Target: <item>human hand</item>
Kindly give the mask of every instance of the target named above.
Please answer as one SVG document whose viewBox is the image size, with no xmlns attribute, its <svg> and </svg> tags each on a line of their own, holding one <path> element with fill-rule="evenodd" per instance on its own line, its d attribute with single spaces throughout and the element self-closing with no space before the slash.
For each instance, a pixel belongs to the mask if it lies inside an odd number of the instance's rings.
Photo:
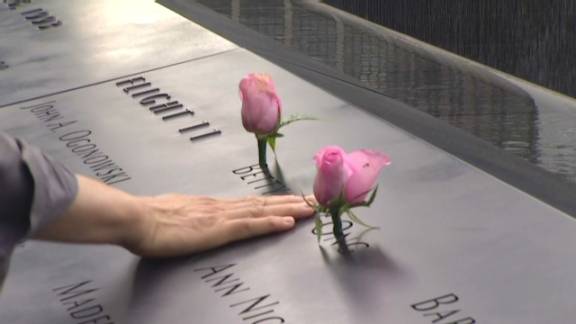
<svg viewBox="0 0 576 324">
<path fill-rule="evenodd" d="M 269 196 L 229 199 L 173 194 L 150 197 L 135 196 L 87 177 L 77 176 L 79 189 L 78 195 L 71 206 L 61 217 L 46 225 L 33 236 L 38 239 L 75 243 L 108 244 L 120 245 L 139 255 L 149 257 L 168 257 L 189 254 L 213 248 L 235 241 L 261 235 L 289 230 L 295 225 L 295 220 L 312 216 L 314 212 L 300 196 Z M 307 201 L 315 201 L 313 197 L 307 197 Z"/>
<path fill-rule="evenodd" d="M 295 220 L 312 216 L 315 211 L 299 196 L 268 196 L 233 199 L 224 199 L 199 196 L 189 196 L 177 194 L 172 194 L 148 198 L 142 198 L 143 210 L 140 215 L 143 223 L 140 234 L 135 241 L 130 242 L 126 247 L 134 253 L 142 256 L 153 257 L 166 257 L 182 255 L 206 250 L 221 246 L 231 242 L 271 233 L 289 230 L 295 225 Z M 307 197 L 312 202 L 314 197 Z"/>
</svg>

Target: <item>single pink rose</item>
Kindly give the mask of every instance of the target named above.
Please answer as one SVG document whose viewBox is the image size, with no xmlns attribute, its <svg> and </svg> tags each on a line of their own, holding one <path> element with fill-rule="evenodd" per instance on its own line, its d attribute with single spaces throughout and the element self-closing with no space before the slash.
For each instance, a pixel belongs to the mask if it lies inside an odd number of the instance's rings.
<svg viewBox="0 0 576 324">
<path fill-rule="evenodd" d="M 339 146 L 327 146 L 322 149 L 316 154 L 314 158 L 316 162 L 317 172 L 314 184 L 314 195 L 319 204 L 323 206 L 327 206 L 334 200 L 340 196 L 344 182 L 346 173 L 344 169 L 344 159 L 345 153 Z"/>
<path fill-rule="evenodd" d="M 391 163 L 389 159 L 385 154 L 370 150 L 359 150 L 346 155 L 344 163 L 345 162 L 347 173 L 343 191 L 345 201 L 351 205 L 356 205 L 364 202 L 367 195 L 374 187 L 381 169 Z"/>
<path fill-rule="evenodd" d="M 239 85 L 240 93 L 242 101 L 242 108 L 241 112 L 243 125 L 246 130 L 257 135 L 264 135 L 272 133 L 278 129 L 281 118 L 281 102 L 276 92 L 274 84 L 269 75 L 252 73 L 242 79 Z"/>
</svg>

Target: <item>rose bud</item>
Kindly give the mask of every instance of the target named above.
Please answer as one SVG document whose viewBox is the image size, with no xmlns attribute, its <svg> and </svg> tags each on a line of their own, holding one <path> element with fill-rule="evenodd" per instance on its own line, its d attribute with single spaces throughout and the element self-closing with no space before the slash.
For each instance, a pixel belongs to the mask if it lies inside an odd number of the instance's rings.
<svg viewBox="0 0 576 324">
<path fill-rule="evenodd" d="M 345 153 L 339 146 L 327 146 L 322 149 L 316 154 L 314 158 L 316 162 L 317 172 L 314 184 L 314 194 L 317 201 L 321 206 L 328 206 L 330 203 L 339 198 L 343 187 L 345 174 L 344 167 L 344 161 Z"/>
<path fill-rule="evenodd" d="M 242 108 L 241 112 L 243 125 L 246 130 L 257 135 L 264 135 L 272 133 L 278 129 L 281 119 L 281 102 L 276 92 L 274 84 L 269 75 L 252 73 L 242 79 L 239 85 L 240 93 L 242 101 Z"/>
</svg>

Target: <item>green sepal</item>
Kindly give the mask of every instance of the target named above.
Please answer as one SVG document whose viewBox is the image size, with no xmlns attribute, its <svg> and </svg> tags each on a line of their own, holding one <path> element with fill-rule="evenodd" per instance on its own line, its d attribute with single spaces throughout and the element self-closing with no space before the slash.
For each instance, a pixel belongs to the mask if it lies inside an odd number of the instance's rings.
<svg viewBox="0 0 576 324">
<path fill-rule="evenodd" d="M 353 210 L 347 210 L 346 212 L 351 221 L 352 221 L 361 225 L 368 228 L 376 228 L 378 227 L 374 226 L 369 225 L 361 220 L 356 214 L 351 211 Z"/>
<path fill-rule="evenodd" d="M 317 213 L 327 213 L 329 212 L 329 208 L 322 206 L 318 205 L 316 208 Z"/>
<path fill-rule="evenodd" d="M 352 208 L 354 207 L 352 206 L 347 203 L 343 203 L 340 208 L 340 214 L 346 213 Z"/>
<path fill-rule="evenodd" d="M 371 205 L 374 201 L 378 190 L 378 186 L 376 186 L 372 192 L 367 202 L 365 202 L 352 206 L 353 207 L 370 207 Z"/>
<path fill-rule="evenodd" d="M 272 150 L 274 154 L 276 154 L 277 138 L 285 137 L 284 136 L 284 135 L 280 133 L 273 133 L 266 135 L 266 140 L 268 144 Z"/>
<path fill-rule="evenodd" d="M 372 193 L 367 203 L 366 204 L 367 208 L 368 207 L 374 202 L 378 189 L 378 185 L 377 185 L 372 192 Z"/>
<path fill-rule="evenodd" d="M 276 138 L 279 136 L 274 136 L 277 134 L 273 134 L 269 136 L 268 135 L 266 139 L 268 144 L 272 150 L 275 155 L 276 151 Z"/>
<path fill-rule="evenodd" d="M 319 206 L 317 205 L 315 205 L 309 202 L 306 198 L 306 197 L 302 191 L 301 194 L 301 195 L 305 203 L 310 207 L 316 210 L 317 210 Z"/>
<path fill-rule="evenodd" d="M 295 122 L 299 121 L 308 120 L 310 121 L 315 120 L 319 120 L 316 118 L 311 116 L 301 115 L 290 115 L 288 118 L 288 119 L 281 121 L 278 128 L 280 128 L 288 125 Z"/>
</svg>

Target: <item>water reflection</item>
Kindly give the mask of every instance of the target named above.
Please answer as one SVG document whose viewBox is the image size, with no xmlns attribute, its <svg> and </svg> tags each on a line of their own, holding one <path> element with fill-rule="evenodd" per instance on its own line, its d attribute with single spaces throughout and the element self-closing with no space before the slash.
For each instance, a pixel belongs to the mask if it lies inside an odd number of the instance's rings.
<svg viewBox="0 0 576 324">
<path fill-rule="evenodd" d="M 443 63 L 431 56 L 405 48 L 381 34 L 306 1 L 290 0 L 195 0 L 200 3 L 244 25 L 276 40 L 363 82 L 366 86 L 436 117 L 494 144 L 504 150 L 523 158 L 567 179 L 576 181 L 576 150 L 572 144 L 559 155 L 555 145 L 541 146 L 542 127 L 541 115 L 532 98 L 522 90 L 489 74 L 480 75 L 449 64 Z"/>
<path fill-rule="evenodd" d="M 325 0 L 325 2 L 411 36 L 519 77 L 572 96 L 576 98 L 576 72 L 572 63 L 576 54 L 576 34 L 574 30 L 576 26 L 576 2 L 572 0 L 554 0 L 550 1 L 534 0 L 507 1 L 497 0 L 468 1 L 452 0 L 412 1 L 380 0 L 376 1 L 358 0 Z"/>
</svg>

